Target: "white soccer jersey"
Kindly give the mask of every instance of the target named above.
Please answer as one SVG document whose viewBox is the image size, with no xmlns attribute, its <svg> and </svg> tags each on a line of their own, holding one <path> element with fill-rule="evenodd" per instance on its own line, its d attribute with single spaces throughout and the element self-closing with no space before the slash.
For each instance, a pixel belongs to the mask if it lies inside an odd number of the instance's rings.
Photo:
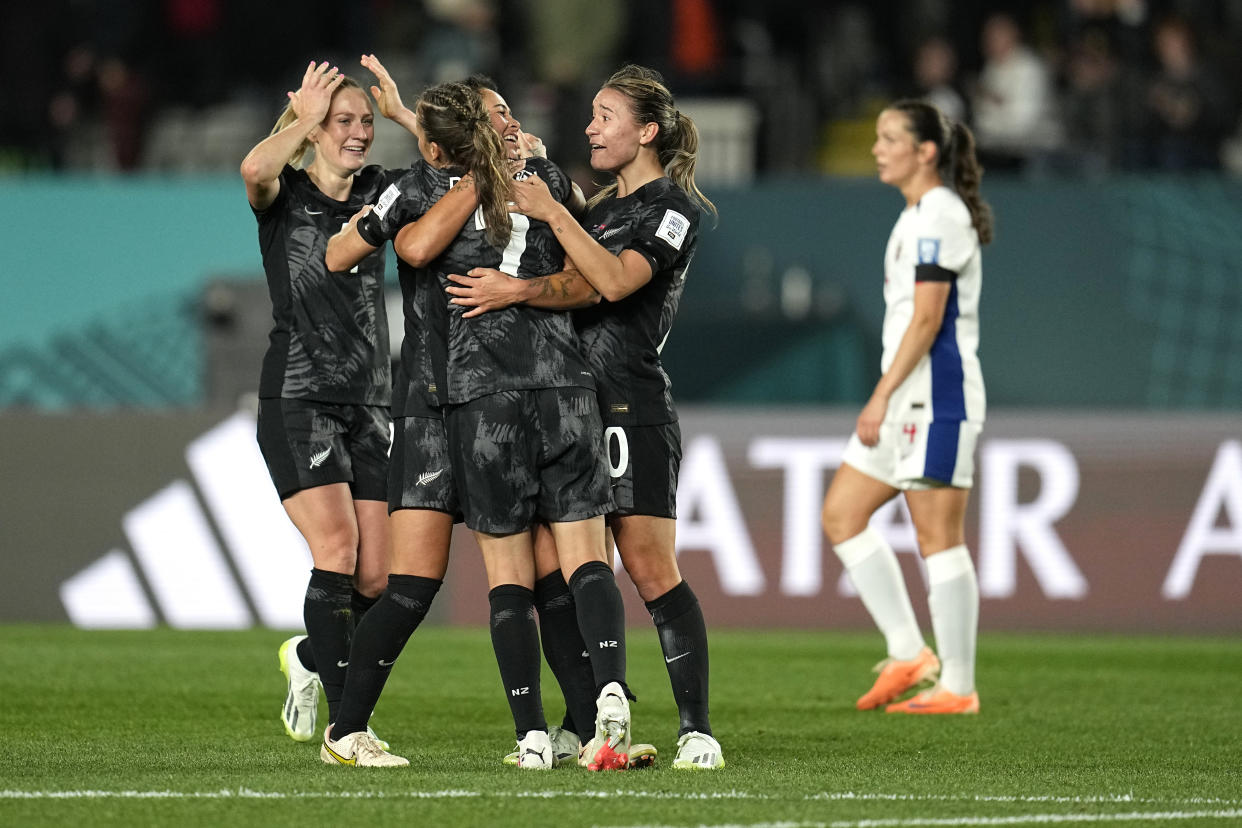
<svg viewBox="0 0 1242 828">
<path fill-rule="evenodd" d="M 890 419 L 896 419 L 908 412 L 925 421 L 969 421 L 983 423 L 986 404 L 983 380 L 977 350 L 979 335 L 978 311 L 982 278 L 980 245 L 968 209 L 958 195 L 944 185 L 928 191 L 918 203 L 904 210 L 895 225 L 886 248 L 882 371 L 888 371 L 913 314 L 916 279 L 921 270 L 924 278 L 950 281 L 951 287 L 941 327 L 930 349 L 892 397 L 889 408 Z"/>
</svg>

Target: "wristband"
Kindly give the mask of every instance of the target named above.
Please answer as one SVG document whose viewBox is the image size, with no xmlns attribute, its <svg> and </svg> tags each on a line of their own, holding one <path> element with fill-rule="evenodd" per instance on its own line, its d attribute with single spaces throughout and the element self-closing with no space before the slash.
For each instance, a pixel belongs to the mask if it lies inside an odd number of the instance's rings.
<svg viewBox="0 0 1242 828">
<path fill-rule="evenodd" d="M 356 223 L 356 228 L 361 238 L 370 245 L 374 247 L 381 247 L 386 240 L 383 235 L 381 220 L 377 217 L 375 211 L 371 210 Z"/>
</svg>

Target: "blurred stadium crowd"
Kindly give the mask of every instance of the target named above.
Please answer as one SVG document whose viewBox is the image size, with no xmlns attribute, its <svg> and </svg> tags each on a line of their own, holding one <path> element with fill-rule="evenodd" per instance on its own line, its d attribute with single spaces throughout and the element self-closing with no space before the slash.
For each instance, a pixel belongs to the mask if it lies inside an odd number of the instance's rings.
<svg viewBox="0 0 1242 828">
<path fill-rule="evenodd" d="M 759 174 L 868 172 L 873 119 L 882 103 L 900 95 L 926 95 L 975 128 L 986 167 L 1030 174 L 1097 175 L 1120 171 L 1226 170 L 1242 176 L 1242 0 L 865 0 L 362 0 L 344 4 L 298 0 L 42 0 L 6 6 L 3 25 L 5 82 L 0 103 L 0 172 L 95 170 L 233 173 L 246 150 L 267 131 L 310 57 L 332 60 L 367 83 L 356 57 L 366 51 L 380 55 L 411 102 L 424 85 L 482 70 L 496 78 L 530 131 L 542 135 L 559 157 L 570 158 L 580 148 L 591 96 L 602 79 L 622 62 L 635 61 L 661 69 L 680 99 L 742 102 L 755 117 L 748 162 Z"/>
</svg>

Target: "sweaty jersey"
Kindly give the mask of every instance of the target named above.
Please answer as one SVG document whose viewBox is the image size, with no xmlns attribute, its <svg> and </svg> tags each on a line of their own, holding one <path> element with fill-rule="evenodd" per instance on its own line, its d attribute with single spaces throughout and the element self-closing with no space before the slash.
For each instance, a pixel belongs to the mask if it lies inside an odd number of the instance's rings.
<svg viewBox="0 0 1242 828">
<path fill-rule="evenodd" d="M 464 274 L 474 267 L 491 267 L 522 279 L 558 273 L 564 265 L 564 253 L 548 224 L 510 213 L 513 226 L 508 243 L 501 249 L 487 241 L 482 209 L 476 211 L 449 246 L 425 270 L 435 278 L 429 288 L 426 274 L 401 279 L 406 310 L 406 335 L 402 350 L 402 372 L 408 357 L 417 360 L 409 392 L 440 404 L 460 404 L 498 391 L 576 386 L 595 388 L 568 313 L 516 306 L 464 320 L 464 308 L 450 303 L 448 273 Z M 375 209 L 381 238 L 393 239 L 402 226 L 421 217 L 461 176 L 461 169 L 439 169 L 420 163 L 382 196 Z M 532 158 L 515 177 L 521 178 L 537 173 L 560 202 L 568 200 L 572 184 L 558 166 L 544 159 Z M 407 354 L 407 345 L 412 341 L 422 352 Z"/>
<path fill-rule="evenodd" d="M 888 370 L 913 315 L 915 286 L 918 281 L 949 281 L 950 290 L 941 327 L 930 349 L 894 394 L 888 410 L 892 413 L 911 409 L 922 410 L 924 421 L 965 420 L 983 422 L 986 404 L 982 374 L 977 352 L 979 337 L 979 303 L 982 277 L 980 244 L 967 207 L 949 187 L 939 186 L 926 193 L 918 203 L 903 210 L 890 235 L 885 254 L 885 274 L 882 372 Z"/>
<path fill-rule="evenodd" d="M 669 380 L 658 356 L 668 335 L 682 295 L 686 273 L 696 248 L 699 211 L 684 191 L 666 176 L 646 184 L 624 198 L 609 197 L 591 209 L 584 224 L 591 236 L 615 256 L 629 248 L 646 257 L 653 273 L 649 282 L 620 301 L 600 304 L 575 312 L 575 323 L 598 387 L 597 392 L 603 419 L 606 425 L 656 425 L 677 421 Z"/>
<path fill-rule="evenodd" d="M 391 397 L 391 370 L 383 289 L 384 251 L 367 257 L 348 273 L 329 273 L 324 261 L 327 240 L 339 230 L 359 208 L 373 200 L 387 182 L 387 174 L 380 166 L 367 166 L 356 174 L 349 199 L 339 202 L 322 193 L 304 171 L 286 166 L 280 175 L 280 189 L 275 201 L 264 210 L 254 210 L 274 321 L 261 371 L 259 394 L 261 398 L 293 398 L 345 404 L 389 405 Z"/>
</svg>

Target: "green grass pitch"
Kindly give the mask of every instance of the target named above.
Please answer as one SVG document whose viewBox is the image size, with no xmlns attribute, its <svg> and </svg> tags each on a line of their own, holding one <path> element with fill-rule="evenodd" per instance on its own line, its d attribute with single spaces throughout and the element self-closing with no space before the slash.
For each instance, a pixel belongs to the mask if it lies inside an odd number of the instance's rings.
<svg viewBox="0 0 1242 828">
<path fill-rule="evenodd" d="M 499 760 L 513 745 L 512 728 L 486 630 L 428 627 L 416 633 L 396 667 L 372 724 L 412 765 L 403 769 L 360 770 L 322 765 L 316 743 L 292 743 L 277 720 L 285 689 L 275 658 L 280 632 L 87 632 L 57 626 L 0 626 L 0 722 L 5 756 L 0 776 L 0 825 L 112 826 L 383 825 L 420 826 L 833 826 L 1124 825 L 1242 825 L 1242 640 L 1221 638 L 984 634 L 979 643 L 980 716 L 901 717 L 852 709 L 883 649 L 876 633 L 712 631 L 712 718 L 729 766 L 715 773 L 671 770 L 678 721 L 652 628 L 630 628 L 629 657 L 636 740 L 656 743 L 662 759 L 652 770 L 596 774 L 574 767 L 536 774 L 506 767 Z M 550 722 L 558 721 L 564 707 L 545 668 L 544 694 Z"/>
</svg>

